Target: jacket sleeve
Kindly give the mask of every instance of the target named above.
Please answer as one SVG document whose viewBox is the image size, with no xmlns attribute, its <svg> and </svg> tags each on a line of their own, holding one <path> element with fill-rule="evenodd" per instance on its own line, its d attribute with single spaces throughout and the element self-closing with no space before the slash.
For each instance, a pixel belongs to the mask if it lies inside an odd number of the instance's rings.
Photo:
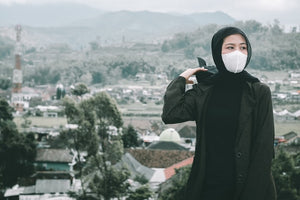
<svg viewBox="0 0 300 200">
<path fill-rule="evenodd" d="M 164 96 L 164 104 L 163 108 L 162 119 L 164 123 L 169 124 L 178 123 L 188 121 L 193 121 L 195 118 L 195 114 L 194 93 L 196 93 L 192 90 L 185 92 L 185 89 L 186 81 L 184 77 L 179 76 L 171 82 L 168 86 Z"/>
<path fill-rule="evenodd" d="M 260 94 L 257 100 L 257 106 L 256 120 L 252 123 L 255 123 L 254 136 L 252 143 L 251 155 L 249 168 L 248 173 L 246 180 L 244 189 L 241 200 L 269 200 L 268 196 L 273 194 L 268 194 L 273 186 L 271 175 L 271 165 L 274 154 L 274 127 L 273 112 L 271 94 L 269 87 L 265 85 L 261 85 L 258 93 Z"/>
</svg>

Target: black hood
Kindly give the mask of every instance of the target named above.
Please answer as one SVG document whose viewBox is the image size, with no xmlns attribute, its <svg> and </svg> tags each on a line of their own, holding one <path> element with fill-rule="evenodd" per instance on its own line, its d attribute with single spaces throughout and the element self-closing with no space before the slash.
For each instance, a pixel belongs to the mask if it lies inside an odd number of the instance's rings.
<svg viewBox="0 0 300 200">
<path fill-rule="evenodd" d="M 245 69 L 246 67 L 250 61 L 252 53 L 252 49 L 249 41 L 245 33 L 241 30 L 235 27 L 226 27 L 221 29 L 217 32 L 214 35 L 211 42 L 211 47 L 213 59 L 217 68 L 219 72 L 228 72 L 225 67 L 221 56 L 222 46 L 224 39 L 225 38 L 230 35 L 236 34 L 240 34 L 241 35 L 245 38 L 247 46 L 248 55 L 246 64 Z"/>
<path fill-rule="evenodd" d="M 224 40 L 227 36 L 235 34 L 239 34 L 243 36 L 246 40 L 247 48 L 248 53 L 247 60 L 245 67 L 249 64 L 251 57 L 252 53 L 252 49 L 249 41 L 246 35 L 243 31 L 238 28 L 234 27 L 226 27 L 221 29 L 214 34 L 211 43 L 212 55 L 216 66 L 210 66 L 210 68 L 206 67 L 209 71 L 200 71 L 196 73 L 196 76 L 198 83 L 203 82 L 201 83 L 213 84 L 221 81 L 225 79 L 227 80 L 230 79 L 234 79 L 242 81 L 257 82 L 259 82 L 259 79 L 249 74 L 247 71 L 243 70 L 242 72 L 235 74 L 227 71 L 223 62 L 221 54 L 222 50 L 222 45 Z M 199 66 L 199 67 L 203 67 L 200 64 L 199 62 Z"/>
</svg>

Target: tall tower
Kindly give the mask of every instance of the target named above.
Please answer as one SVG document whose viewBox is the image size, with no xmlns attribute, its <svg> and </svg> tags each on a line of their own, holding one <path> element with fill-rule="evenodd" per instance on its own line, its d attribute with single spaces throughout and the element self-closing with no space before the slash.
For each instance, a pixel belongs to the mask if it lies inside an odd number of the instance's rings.
<svg viewBox="0 0 300 200">
<path fill-rule="evenodd" d="M 13 79 L 12 98 L 12 104 L 16 111 L 22 112 L 23 110 L 24 102 L 23 104 L 22 85 L 22 78 L 21 59 L 22 52 L 21 45 L 21 33 L 22 29 L 21 25 L 16 25 L 15 29 L 16 33 L 16 38 L 15 57 L 15 66 L 13 72 Z"/>
</svg>

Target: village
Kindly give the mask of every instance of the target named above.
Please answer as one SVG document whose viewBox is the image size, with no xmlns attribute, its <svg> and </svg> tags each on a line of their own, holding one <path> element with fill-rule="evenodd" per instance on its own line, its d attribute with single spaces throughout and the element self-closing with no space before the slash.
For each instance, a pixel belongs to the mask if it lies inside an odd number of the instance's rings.
<svg viewBox="0 0 300 200">
<path fill-rule="evenodd" d="M 164 125 L 160 118 L 164 92 L 169 81 L 165 75 L 138 74 L 134 81 L 134 85 L 125 85 L 107 86 L 103 88 L 95 88 L 91 87 L 90 92 L 83 95 L 78 100 L 88 99 L 96 93 L 105 91 L 117 102 L 123 117 L 125 125 L 132 125 L 136 130 L 141 141 L 141 146 L 133 149 L 127 149 L 122 158 L 122 162 L 126 163 L 132 174 L 138 175 L 146 177 L 154 192 L 163 184 L 175 174 L 175 169 L 185 166 L 190 165 L 192 161 L 195 144 L 196 133 L 195 126 L 192 122 L 168 126 Z M 74 176 L 74 165 L 76 165 L 76 152 L 71 149 L 54 149 L 48 144 L 49 139 L 57 137 L 62 130 L 77 128 L 76 125 L 68 124 L 64 112 L 64 108 L 59 102 L 56 97 L 58 89 L 64 89 L 67 97 L 78 98 L 71 94 L 71 88 L 65 88 L 61 85 L 52 86 L 50 85 L 32 88 L 28 87 L 22 87 L 23 105 L 23 112 L 15 112 L 15 121 L 21 132 L 33 132 L 38 143 L 37 156 L 34 164 L 39 170 L 32 178 L 36 184 L 26 187 L 16 186 L 6 191 L 5 195 L 6 199 L 13 199 L 17 197 L 20 199 L 46 199 L 50 197 L 60 197 L 67 198 L 68 191 L 76 191 L 80 189 L 80 184 Z M 292 111 L 287 110 L 291 107 L 283 109 L 284 105 L 299 105 L 300 101 L 299 87 L 300 79 L 300 72 L 292 72 L 287 75 L 290 77 L 289 81 L 270 80 L 263 76 L 262 80 L 269 84 L 272 90 L 272 94 L 274 105 L 274 118 L 276 123 L 282 124 L 287 123 L 296 125 L 288 132 L 276 133 L 276 136 L 274 145 L 282 145 L 299 140 L 299 130 L 300 110 Z M 147 76 L 156 77 L 155 85 L 149 83 Z M 292 88 L 293 92 L 283 91 L 281 88 Z M 277 85 L 283 85 L 280 89 Z"/>
</svg>

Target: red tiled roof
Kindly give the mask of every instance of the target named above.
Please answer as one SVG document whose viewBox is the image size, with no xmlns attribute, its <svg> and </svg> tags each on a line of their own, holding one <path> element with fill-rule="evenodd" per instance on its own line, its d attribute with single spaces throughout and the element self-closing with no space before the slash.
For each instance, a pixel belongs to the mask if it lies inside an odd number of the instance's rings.
<svg viewBox="0 0 300 200">
<path fill-rule="evenodd" d="M 179 169 L 179 168 L 192 164 L 194 159 L 194 155 L 193 157 L 191 157 L 180 162 L 173 165 L 169 167 L 164 169 L 164 173 L 165 173 L 166 180 L 172 177 L 175 173 L 175 169 Z"/>
<path fill-rule="evenodd" d="M 148 167 L 151 168 L 166 168 L 189 158 L 193 156 L 194 152 L 189 151 L 175 150 L 159 150 L 139 149 L 126 149 L 125 151 L 129 153 L 139 162 L 143 165 Z"/>
</svg>

